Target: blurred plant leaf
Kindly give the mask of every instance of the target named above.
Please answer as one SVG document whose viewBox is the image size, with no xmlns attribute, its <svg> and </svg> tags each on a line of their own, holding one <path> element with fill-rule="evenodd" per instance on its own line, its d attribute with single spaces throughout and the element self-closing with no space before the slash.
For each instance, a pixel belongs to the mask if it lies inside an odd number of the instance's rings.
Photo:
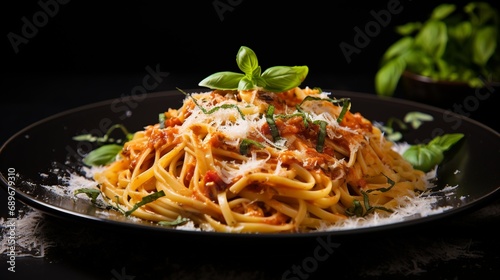
<svg viewBox="0 0 500 280">
<path fill-rule="evenodd" d="M 473 41 L 473 54 L 472 52 L 473 57 L 473 61 L 480 66 L 485 66 L 488 61 L 493 54 L 496 48 L 497 44 L 497 29 L 492 26 L 485 26 L 487 27 L 480 28 L 475 35 Z"/>
<path fill-rule="evenodd" d="M 455 39 L 459 42 L 463 42 L 471 36 L 472 32 L 472 24 L 467 21 L 463 21 L 465 22 L 460 22 L 459 24 L 452 26 L 451 25 L 448 29 L 448 33 L 451 38 Z"/>
<path fill-rule="evenodd" d="M 441 20 L 445 18 L 449 15 L 455 11 L 456 7 L 457 6 L 453 4 L 449 4 L 445 3 L 438 6 L 433 10 L 431 15 L 430 18 L 433 19 L 437 20 Z"/>
<path fill-rule="evenodd" d="M 478 26 L 483 25 L 488 22 L 491 21 L 498 23 L 498 12 L 494 9 L 492 7 L 489 3 L 485 2 L 471 2 L 464 6 L 464 11 L 470 16 L 470 21 L 473 25 Z"/>
<path fill-rule="evenodd" d="M 378 95 L 385 96 L 393 95 L 397 82 L 401 77 L 394 76 L 406 71 L 438 80 L 465 82 L 474 87 L 481 87 L 485 85 L 480 79 L 495 81 L 500 80 L 500 52 L 498 52 L 500 23 L 500 17 L 497 9 L 487 2 L 470 2 L 458 10 L 455 4 L 441 4 L 435 7 L 427 20 L 410 22 L 396 27 L 395 31 L 403 37 L 389 46 L 381 58 L 379 70 L 375 76 L 376 91 Z"/>
<path fill-rule="evenodd" d="M 375 87 L 378 94 L 384 96 L 391 96 L 396 88 L 400 78 L 403 72 L 406 67 L 405 61 L 400 57 L 396 57 L 388 62 L 377 71 L 375 79 Z"/>
<path fill-rule="evenodd" d="M 401 34 L 399 35 L 405 36 L 409 35 L 417 31 L 422 27 L 422 23 L 420 22 L 410 22 L 405 24 L 397 26 L 395 29 L 396 33 Z"/>
<path fill-rule="evenodd" d="M 382 59 L 382 63 L 384 63 L 389 60 L 397 56 L 399 56 L 409 51 L 413 45 L 414 41 L 415 40 L 411 37 L 406 36 L 400 39 L 389 47 L 384 54 Z"/>
<path fill-rule="evenodd" d="M 404 122 L 409 123 L 412 127 L 413 129 L 417 129 L 422 125 L 424 121 L 433 121 L 433 116 L 428 114 L 416 111 L 412 112 L 409 112 L 405 115 L 404 120 Z"/>
<path fill-rule="evenodd" d="M 428 54 L 435 58 L 441 58 L 446 48 L 447 40 L 448 39 L 447 32 L 447 28 L 444 22 L 436 21 L 436 20 L 432 20 L 427 22 L 416 36 L 415 40 L 415 44 L 423 50 Z"/>
</svg>

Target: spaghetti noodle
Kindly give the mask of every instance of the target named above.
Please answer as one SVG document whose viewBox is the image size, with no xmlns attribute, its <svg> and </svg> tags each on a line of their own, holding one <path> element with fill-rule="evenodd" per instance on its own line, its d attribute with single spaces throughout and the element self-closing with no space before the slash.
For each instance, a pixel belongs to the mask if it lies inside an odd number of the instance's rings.
<svg viewBox="0 0 500 280">
<path fill-rule="evenodd" d="M 191 220 L 197 227 L 222 232 L 249 232 L 253 233 L 314 231 L 325 225 L 332 225 L 353 216 L 365 216 L 376 212 L 381 215 L 389 215 L 401 202 L 400 197 L 412 197 L 427 188 L 423 172 L 415 169 L 392 148 L 392 142 L 386 140 L 380 130 L 360 114 L 351 112 L 349 100 L 331 98 L 330 94 L 317 89 L 295 87 L 290 90 L 276 93 L 259 90 L 215 90 L 187 95 L 180 108 L 166 111 L 158 123 L 147 126 L 126 143 L 116 160 L 94 175 L 104 197 L 111 203 L 137 217 L 154 222 L 174 221 L 180 217 Z M 139 204 L 146 197 L 161 191 L 161 195 L 147 203 Z"/>
</svg>

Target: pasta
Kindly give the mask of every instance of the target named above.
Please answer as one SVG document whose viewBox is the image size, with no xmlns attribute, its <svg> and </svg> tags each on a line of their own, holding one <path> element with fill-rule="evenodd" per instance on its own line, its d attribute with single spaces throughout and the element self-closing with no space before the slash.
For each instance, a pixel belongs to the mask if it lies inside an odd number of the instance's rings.
<svg viewBox="0 0 500 280">
<path fill-rule="evenodd" d="M 350 100 L 330 98 L 330 94 L 317 89 L 296 87 L 290 90 L 276 93 L 259 90 L 214 90 L 186 95 L 181 108 L 168 109 L 157 124 L 152 124 L 135 133 L 132 139 L 125 143 L 116 160 L 94 175 L 102 194 L 109 202 L 139 218 L 155 222 L 174 222 L 180 217 L 191 220 L 197 228 L 223 232 L 254 233 L 307 232 L 316 230 L 321 226 L 334 224 L 353 216 L 359 217 L 372 214 L 389 215 L 402 201 L 397 198 L 414 196 L 426 188 L 425 173 L 415 169 L 396 152 L 381 131 L 359 113 L 349 111 Z M 145 197 L 157 193 L 162 195 L 141 205 Z"/>
</svg>

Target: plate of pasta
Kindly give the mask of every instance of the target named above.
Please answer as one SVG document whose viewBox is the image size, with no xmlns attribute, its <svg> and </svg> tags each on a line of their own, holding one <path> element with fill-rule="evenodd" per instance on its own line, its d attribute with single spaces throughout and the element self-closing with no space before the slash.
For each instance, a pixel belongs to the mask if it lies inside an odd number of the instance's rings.
<svg viewBox="0 0 500 280">
<path fill-rule="evenodd" d="M 422 141 L 438 128 L 444 132 L 457 132 L 439 118 L 445 113 L 438 109 L 402 100 L 378 98 L 370 94 L 332 91 L 331 95 L 351 100 L 350 109 L 339 124 L 317 113 L 308 117 L 337 125 L 337 130 L 326 129 L 322 151 L 317 151 L 321 126 L 311 121 L 308 128 L 314 130 L 306 133 L 306 127 L 295 106 L 306 92 L 318 91 L 298 88 L 287 93 L 289 105 L 275 103 L 274 121 L 282 142 L 273 142 L 269 125 L 262 110 L 260 101 L 253 107 L 245 105 L 239 110 L 231 106 L 220 107 L 209 114 L 208 104 L 236 104 L 255 97 L 250 93 L 240 101 L 231 94 L 213 91 L 190 94 L 188 98 L 178 91 L 161 92 L 150 95 L 129 112 L 112 111 L 113 100 L 74 109 L 38 122 L 14 135 L 1 149 L 3 187 L 15 189 L 18 200 L 53 215 L 121 226 L 166 231 L 189 231 L 214 234 L 234 233 L 285 234 L 294 233 L 300 235 L 315 233 L 344 234 L 384 229 L 432 220 L 460 212 L 484 201 L 499 191 L 498 177 L 492 176 L 497 165 L 492 158 L 484 155 L 485 147 L 499 147 L 499 134 L 469 119 L 460 116 L 464 138 L 445 154 L 443 162 L 429 173 L 414 169 L 393 147 L 397 145 L 384 138 L 383 130 L 374 125 L 375 120 L 385 121 L 393 117 L 402 118 L 411 110 L 433 115 L 435 120 L 405 134 L 405 142 Z M 136 131 L 131 139 L 124 142 L 122 158 L 102 167 L 90 167 L 83 163 L 89 152 L 105 146 L 95 142 L 75 141 L 75 135 L 105 135 L 111 125 L 117 123 Z M 300 110 L 337 110 L 331 114 L 337 115 L 343 110 L 329 101 L 311 99 L 303 103 Z M 152 112 L 164 112 L 166 125 L 162 128 L 157 114 Z M 227 140 L 226 135 L 236 138 L 250 139 L 246 141 Z M 330 98 L 325 95 L 313 93 L 323 99 Z M 231 103 L 222 103 L 230 95 Z M 98 197 L 90 197 L 94 189 Z M 285 108 L 295 108 L 287 114 Z"/>
<path fill-rule="evenodd" d="M 422 104 L 393 98 L 381 98 L 372 94 L 330 90 L 300 86 L 307 74 L 307 67 L 282 67 L 261 73 L 244 61 L 254 53 L 243 47 L 238 55 L 240 68 L 258 76 L 247 79 L 249 75 L 226 72 L 215 73 L 199 83 L 203 88 L 185 90 L 180 89 L 105 101 L 69 110 L 40 121 L 22 130 L 9 139 L 0 150 L 2 185 L 19 200 L 35 208 L 55 216 L 143 230 L 216 235 L 255 234 L 261 236 L 307 236 L 321 234 L 351 234 L 407 226 L 443 218 L 480 205 L 499 193 L 500 181 L 496 175 L 500 136 L 497 132 L 471 119 Z M 285 82 L 276 78 L 286 76 Z"/>
</svg>

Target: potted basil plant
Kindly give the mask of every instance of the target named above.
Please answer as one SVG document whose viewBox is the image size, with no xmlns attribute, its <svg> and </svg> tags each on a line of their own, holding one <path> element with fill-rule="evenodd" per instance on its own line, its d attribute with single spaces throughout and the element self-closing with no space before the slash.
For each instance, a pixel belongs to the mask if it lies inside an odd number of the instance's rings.
<svg viewBox="0 0 500 280">
<path fill-rule="evenodd" d="M 471 2 L 460 8 L 453 4 L 444 3 L 435 7 L 427 20 L 420 22 L 410 22 L 396 27 L 395 31 L 402 37 L 387 48 L 382 57 L 380 67 L 375 76 L 375 89 L 378 96 L 393 96 L 399 83 L 401 82 L 404 96 L 410 99 L 436 105 L 442 105 L 449 101 L 462 100 L 476 89 L 492 85 L 497 86 L 500 79 L 500 53 L 498 49 L 499 16 L 498 11 L 487 2 Z"/>
</svg>

